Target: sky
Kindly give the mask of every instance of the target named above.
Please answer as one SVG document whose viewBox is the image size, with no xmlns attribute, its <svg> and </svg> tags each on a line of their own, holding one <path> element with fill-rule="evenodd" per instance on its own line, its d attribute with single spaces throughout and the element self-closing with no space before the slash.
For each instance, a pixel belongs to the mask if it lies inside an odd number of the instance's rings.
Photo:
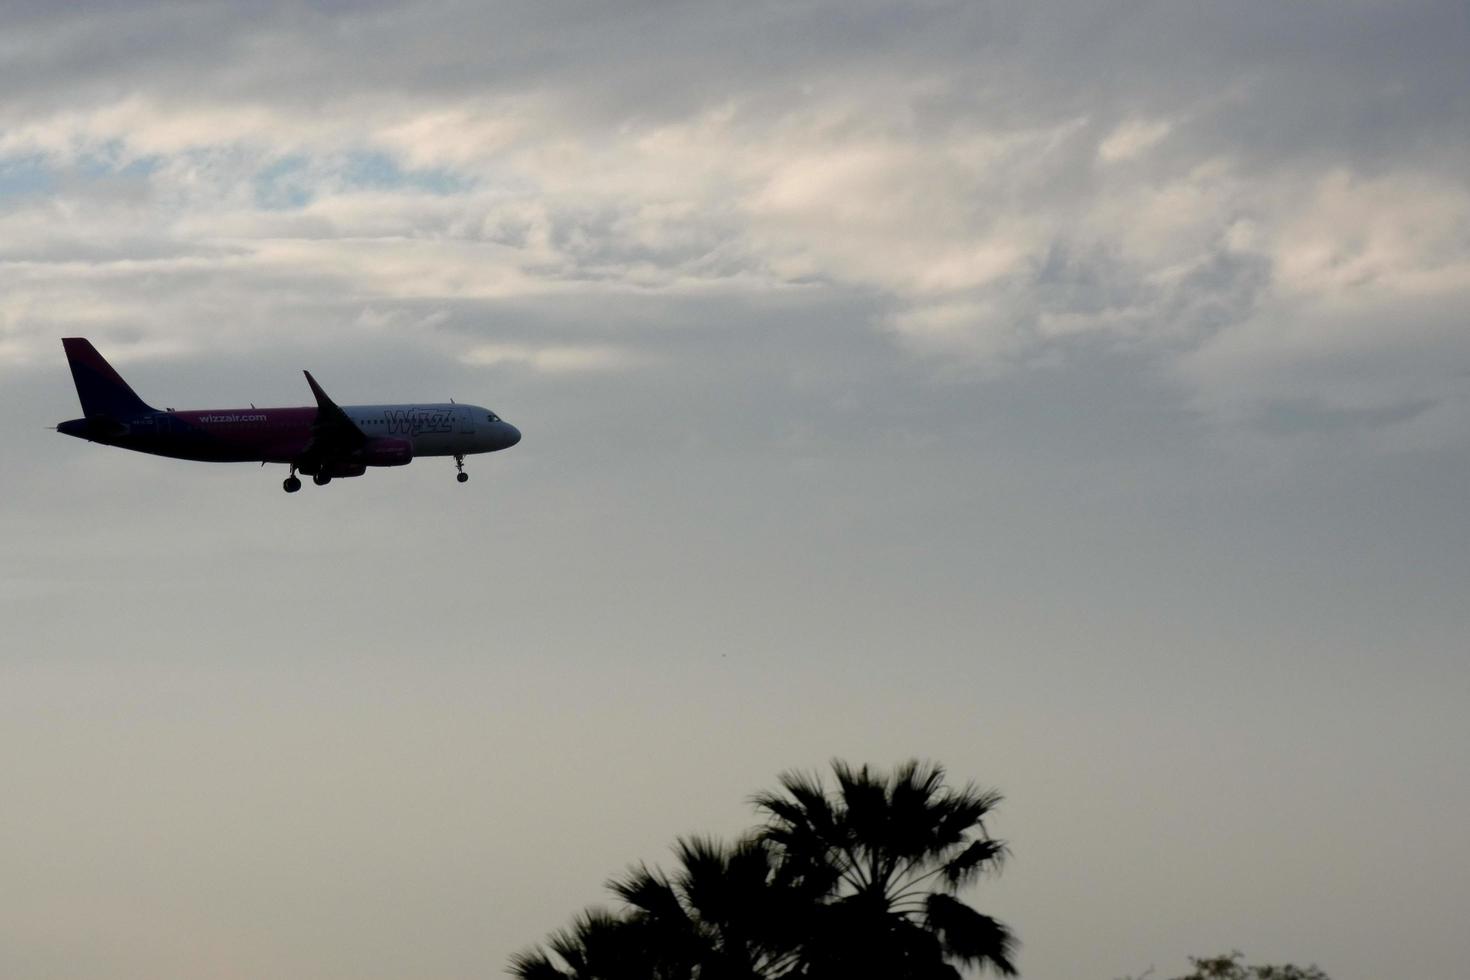
<svg viewBox="0 0 1470 980">
<path fill-rule="evenodd" d="M 968 897 L 1019 933 L 1022 975 L 1042 980 L 1181 974 L 1188 955 L 1243 949 L 1253 961 L 1318 963 L 1336 980 L 1455 980 L 1470 957 L 1470 754 L 1470 9 L 1462 2 L 749 2 L 7 3 L 0 33 L 0 408 L 9 422 L 0 485 L 0 976 L 11 978 L 455 978 L 500 976 L 507 957 L 606 897 L 601 884 L 636 861 L 665 862 L 678 834 L 736 834 L 757 820 L 747 801 L 786 770 L 923 758 L 1006 796 L 993 825 L 1014 857 Z M 188 464 L 62 439 L 45 427 L 80 414 L 58 338 L 88 336 L 151 404 L 190 408 L 310 404 L 304 367 L 341 403 L 458 400 L 488 406 L 524 431 L 519 447 L 468 461 L 465 486 L 444 459 L 282 494 L 282 466 Z"/>
</svg>

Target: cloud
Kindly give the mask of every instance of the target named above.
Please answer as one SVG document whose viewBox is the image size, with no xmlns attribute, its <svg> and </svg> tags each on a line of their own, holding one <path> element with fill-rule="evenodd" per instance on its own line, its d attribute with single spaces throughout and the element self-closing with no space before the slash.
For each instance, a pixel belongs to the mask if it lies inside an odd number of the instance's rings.
<svg viewBox="0 0 1470 980">
<path fill-rule="evenodd" d="M 1390 16 L 1371 3 L 1345 12 L 1309 4 L 1242 18 L 1181 6 L 1145 19 L 1127 9 L 1050 5 L 1020 15 L 936 1 L 899 14 L 888 4 L 670 8 L 636 3 L 574 19 L 536 5 L 382 4 L 291 16 L 283 8 L 250 18 L 215 7 L 174 20 L 166 7 L 103 7 L 89 17 L 32 10 L 22 22 L 32 42 L 0 79 L 31 71 L 0 115 L 0 164 L 17 175 L 0 219 L 3 355 L 12 364 L 59 329 L 145 330 L 187 346 L 191 335 L 288 336 L 309 309 L 314 333 L 350 330 L 363 308 L 573 298 L 588 312 L 613 294 L 764 296 L 799 291 L 870 297 L 851 329 L 880 331 L 906 349 L 976 375 L 1112 345 L 1150 358 L 1213 412 L 1243 419 L 1295 391 L 1265 389 L 1245 357 L 1332 366 L 1370 335 L 1372 350 L 1399 350 L 1417 331 L 1403 325 L 1429 297 L 1463 314 L 1470 257 L 1466 126 L 1446 126 L 1442 85 L 1459 59 L 1442 41 L 1453 5 L 1419 4 Z M 1415 376 L 1444 405 L 1444 378 Z M 1417 52 L 1409 64 L 1379 56 L 1379 47 Z"/>
<path fill-rule="evenodd" d="M 1173 127 L 1172 123 L 1162 120 L 1129 119 L 1120 125 L 1099 144 L 1097 153 L 1100 160 L 1107 163 L 1115 163 L 1136 158 L 1163 140 Z"/>
<path fill-rule="evenodd" d="M 465 352 L 460 358 L 462 363 L 479 367 L 502 366 L 506 365 L 527 367 L 534 371 L 549 374 L 574 374 L 623 370 L 641 363 L 642 359 L 625 349 L 607 345 L 541 345 L 503 344 L 482 344 Z"/>
<path fill-rule="evenodd" d="M 1332 432 L 1342 430 L 1376 429 L 1404 424 L 1412 421 L 1435 407 L 1435 401 L 1421 399 L 1369 408 L 1335 408 L 1310 399 L 1282 399 L 1267 403 L 1257 422 L 1263 430 L 1288 434 L 1303 432 Z"/>
</svg>

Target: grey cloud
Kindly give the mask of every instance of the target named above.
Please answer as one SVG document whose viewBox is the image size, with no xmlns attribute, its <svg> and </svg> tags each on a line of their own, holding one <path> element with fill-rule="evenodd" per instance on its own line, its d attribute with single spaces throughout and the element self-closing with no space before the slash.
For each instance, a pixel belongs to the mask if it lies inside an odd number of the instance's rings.
<svg viewBox="0 0 1470 980">
<path fill-rule="evenodd" d="M 1211 121 L 1234 150 L 1391 134 L 1464 113 L 1463 7 L 1454 3 L 1368 4 L 1301 3 L 1255 12 L 1247 19 L 1211 4 L 1042 4 L 1023 9 L 975 3 L 794 4 L 662 4 L 579 5 L 430 3 L 319 5 L 122 5 L 37 7 L 22 24 L 31 43 L 16 47 L 1 78 L 15 94 L 67 92 L 103 98 L 101 83 L 163 97 L 260 99 L 293 105 L 323 104 L 351 96 L 461 98 L 545 88 L 598 110 L 605 121 L 686 113 L 708 103 L 765 94 L 788 101 L 805 84 L 873 77 L 933 79 L 939 85 L 928 104 L 935 124 L 982 107 L 996 120 L 1090 114 L 1164 113 L 1220 96 L 1238 82 L 1260 85 Z"/>
<path fill-rule="evenodd" d="M 1267 432 L 1291 435 L 1306 433 L 1331 433 L 1345 430 L 1382 428 L 1409 422 L 1437 406 L 1437 401 L 1423 399 L 1372 408 L 1346 408 L 1329 406 L 1315 400 L 1301 399 L 1273 400 L 1263 407 L 1257 421 L 1260 428 Z"/>
<path fill-rule="evenodd" d="M 1113 332 L 1125 343 L 1141 334 L 1158 333 L 1175 346 L 1188 347 L 1251 316 L 1271 280 L 1271 263 L 1265 256 L 1218 247 L 1197 258 L 1195 266 L 1173 281 L 1162 283 L 1149 282 L 1121 258 L 1096 244 L 1081 249 L 1064 240 L 1053 242 L 1020 303 L 1035 309 L 1033 320 L 1059 316 L 1086 321 L 1114 321 Z"/>
</svg>

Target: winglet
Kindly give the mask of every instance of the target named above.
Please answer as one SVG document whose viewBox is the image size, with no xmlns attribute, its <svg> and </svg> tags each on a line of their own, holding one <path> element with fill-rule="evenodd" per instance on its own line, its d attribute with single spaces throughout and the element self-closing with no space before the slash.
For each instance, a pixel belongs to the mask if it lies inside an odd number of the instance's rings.
<svg viewBox="0 0 1470 980">
<path fill-rule="evenodd" d="M 308 371 L 302 371 L 316 399 L 318 407 L 317 419 L 314 428 L 319 438 L 324 435 L 330 440 L 342 441 L 355 448 L 366 442 L 368 437 L 357 425 L 324 391 Z"/>
<path fill-rule="evenodd" d="M 308 371 L 302 371 L 316 399 L 319 409 L 330 412 L 334 410 L 340 411 L 337 406 L 329 397 Z"/>
</svg>

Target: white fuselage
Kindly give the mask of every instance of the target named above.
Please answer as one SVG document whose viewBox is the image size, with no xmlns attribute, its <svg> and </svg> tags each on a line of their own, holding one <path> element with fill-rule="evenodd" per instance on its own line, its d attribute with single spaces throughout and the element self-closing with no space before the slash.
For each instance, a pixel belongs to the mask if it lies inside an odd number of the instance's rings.
<svg viewBox="0 0 1470 980">
<path fill-rule="evenodd" d="M 480 406 L 451 403 L 417 404 L 342 405 L 343 412 L 370 438 L 383 436 L 412 439 L 414 456 L 448 456 L 490 452 L 509 447 L 519 441 L 519 432 L 492 412 Z"/>
</svg>

